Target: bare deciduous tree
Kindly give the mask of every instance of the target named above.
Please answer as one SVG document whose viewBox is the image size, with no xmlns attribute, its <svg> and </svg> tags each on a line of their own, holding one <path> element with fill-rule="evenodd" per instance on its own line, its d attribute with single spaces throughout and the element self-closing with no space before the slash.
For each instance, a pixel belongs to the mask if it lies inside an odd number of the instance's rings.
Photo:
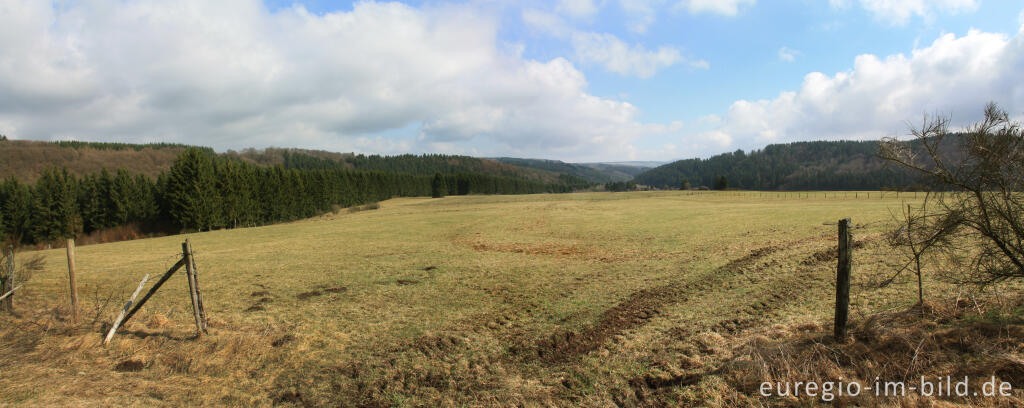
<svg viewBox="0 0 1024 408">
<path fill-rule="evenodd" d="M 909 239 L 917 245 L 932 245 L 939 242 L 957 242 L 946 247 L 946 253 L 968 258 L 970 267 L 963 280 L 983 284 L 1011 278 L 1024 278 L 1024 198 L 1024 137 L 1019 123 L 1010 121 L 1007 113 L 991 102 L 985 108 L 983 120 L 971 126 L 961 133 L 949 133 L 949 117 L 925 116 L 920 128 L 911 127 L 912 140 L 906 142 L 889 137 L 882 141 L 880 152 L 882 158 L 918 173 L 931 188 L 926 202 L 931 203 L 922 222 L 907 224 L 918 230 L 907 235 L 927 238 L 923 241 Z"/>
</svg>

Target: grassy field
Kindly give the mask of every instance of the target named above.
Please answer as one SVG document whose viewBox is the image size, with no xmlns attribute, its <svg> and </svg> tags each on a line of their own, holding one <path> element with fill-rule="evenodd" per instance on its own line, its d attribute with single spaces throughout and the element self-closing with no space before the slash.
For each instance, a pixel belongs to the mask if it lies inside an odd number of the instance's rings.
<svg viewBox="0 0 1024 408">
<path fill-rule="evenodd" d="M 857 242 L 851 316 L 855 322 L 874 312 L 905 309 L 915 302 L 916 290 L 908 278 L 881 290 L 869 284 L 884 273 L 876 261 L 885 256 L 879 234 L 908 197 L 862 193 L 797 194 L 640 192 L 510 196 L 473 196 L 385 201 L 378 210 L 333 214 L 289 224 L 191 234 L 210 323 L 210 335 L 195 339 L 184 274 L 177 274 L 106 348 L 100 345 L 102 334 L 144 273 L 155 279 L 176 261 L 185 235 L 78 247 L 77 256 L 83 323 L 69 324 L 64 249 L 40 251 L 47 263 L 16 297 L 17 314 L 0 318 L 0 403 L 46 406 L 173 405 L 417 406 L 730 405 L 776 404 L 730 385 L 728 376 L 717 370 L 736 359 L 735 347 L 753 335 L 781 338 L 826 332 L 834 300 L 836 219 L 851 217 Z M 950 296 L 949 288 L 930 282 L 925 290 L 932 297 Z"/>
</svg>

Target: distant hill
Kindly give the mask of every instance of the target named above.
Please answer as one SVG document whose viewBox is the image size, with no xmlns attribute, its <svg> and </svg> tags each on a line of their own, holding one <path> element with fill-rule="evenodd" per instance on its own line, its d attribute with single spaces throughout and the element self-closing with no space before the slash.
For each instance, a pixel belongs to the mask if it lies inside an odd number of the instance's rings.
<svg viewBox="0 0 1024 408">
<path fill-rule="evenodd" d="M 915 180 L 911 174 L 904 170 L 888 164 L 877 157 L 879 141 L 817 141 L 769 145 L 763 149 L 747 153 L 740 150 L 703 159 L 697 158 L 677 161 L 643 172 L 635 177 L 636 183 L 661 188 L 678 188 L 685 178 L 693 187 L 704 186 L 713 187 L 718 176 L 726 176 L 730 188 L 773 190 L 837 190 L 898 188 L 913 184 Z"/>
<path fill-rule="evenodd" d="M 594 183 L 602 183 L 631 180 L 636 175 L 650 168 L 628 164 L 598 163 L 568 163 L 556 160 L 534 159 L 500 157 L 493 160 L 521 167 L 572 175 Z"/>
<path fill-rule="evenodd" d="M 9 140 L 0 142 L 0 180 L 12 176 L 23 181 L 34 182 L 45 169 L 53 167 L 66 167 L 72 174 L 81 175 L 97 172 L 104 168 L 111 170 L 119 168 L 153 177 L 170 168 L 174 160 L 188 146 L 162 143 L 152 144 L 99 143 L 85 142 L 54 142 Z"/>
<path fill-rule="evenodd" d="M 226 152 L 223 156 L 262 166 L 280 165 L 292 169 L 341 169 L 400 172 L 421 175 L 471 173 L 566 185 L 582 188 L 592 182 L 574 175 L 518 166 L 489 159 L 449 155 L 410 155 L 384 156 L 284 148 L 268 148 Z M 64 167 L 77 176 L 95 173 L 105 168 L 109 170 L 124 169 L 134 174 L 140 173 L 153 177 L 170 168 L 176 157 L 189 146 L 176 144 L 142 144 L 79 142 L 54 142 L 12 140 L 0 142 L 0 180 L 12 176 L 23 181 L 34 182 L 46 168 Z M 214 154 L 212 149 L 204 147 L 209 153 Z"/>
<path fill-rule="evenodd" d="M 391 156 L 352 154 L 300 149 L 267 148 L 260 150 L 248 149 L 241 152 L 230 151 L 225 155 L 261 165 L 282 165 L 287 168 L 304 169 L 326 169 L 339 168 L 359 170 L 388 171 L 421 175 L 470 173 L 490 175 L 553 183 L 585 186 L 589 181 L 571 174 L 521 166 L 490 159 L 485 159 L 466 156 L 431 154 L 417 155 L 408 154 Z"/>
<path fill-rule="evenodd" d="M 615 163 L 580 163 L 580 165 L 590 167 L 612 177 L 612 181 L 628 181 L 645 171 L 649 170 L 662 164 L 658 162 L 617 162 Z"/>
</svg>

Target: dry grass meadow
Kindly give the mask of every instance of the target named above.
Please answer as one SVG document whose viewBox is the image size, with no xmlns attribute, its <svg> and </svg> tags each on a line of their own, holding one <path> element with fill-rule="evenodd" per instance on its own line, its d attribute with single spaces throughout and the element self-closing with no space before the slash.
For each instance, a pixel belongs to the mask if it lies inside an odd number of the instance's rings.
<svg viewBox="0 0 1024 408">
<path fill-rule="evenodd" d="M 70 324 L 64 249 L 39 251 L 47 263 L 16 296 L 16 314 L 0 316 L 0 405 L 67 406 L 792 406 L 814 405 L 814 398 L 758 398 L 755 384 L 768 379 L 818 380 L 838 376 L 872 381 L 871 375 L 997 375 L 1022 387 L 1021 327 L 1014 318 L 992 315 L 1017 308 L 1013 286 L 991 287 L 982 298 L 930 279 L 925 289 L 930 301 L 925 318 L 909 311 L 917 292 L 909 276 L 884 289 L 870 284 L 888 272 L 876 262 L 886 255 L 880 235 L 907 197 L 862 193 L 797 194 L 639 192 L 397 199 L 383 202 L 380 209 L 332 214 L 289 224 L 192 234 L 211 334 L 196 340 L 184 274 L 178 273 L 106 347 L 100 346 L 104 330 L 145 273 L 154 280 L 178 259 L 183 235 L 78 247 L 77 256 L 82 323 Z M 830 341 L 837 219 L 847 217 L 856 225 L 851 315 L 854 341 L 842 346 Z M 939 404 L 1021 406 L 1021 393 L 997 400 L 850 399 L 851 406 Z"/>
</svg>

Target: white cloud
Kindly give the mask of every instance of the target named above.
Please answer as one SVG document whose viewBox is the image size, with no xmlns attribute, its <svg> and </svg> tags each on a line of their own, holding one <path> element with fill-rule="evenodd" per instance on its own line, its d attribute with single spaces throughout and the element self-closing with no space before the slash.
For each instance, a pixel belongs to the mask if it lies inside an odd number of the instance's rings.
<svg viewBox="0 0 1024 408">
<path fill-rule="evenodd" d="M 598 12 L 599 8 L 594 0 L 558 0 L 556 11 L 575 17 L 590 17 Z"/>
<path fill-rule="evenodd" d="M 521 17 L 526 26 L 538 33 L 553 36 L 557 38 L 565 38 L 569 36 L 573 30 L 565 21 L 562 17 L 557 14 L 536 9 L 524 9 L 521 13 Z"/>
<path fill-rule="evenodd" d="M 687 61 L 678 49 L 666 46 L 661 46 L 656 50 L 650 51 L 641 45 L 630 46 L 612 34 L 605 34 L 577 32 L 573 34 L 571 41 L 576 53 L 576 58 L 583 63 L 600 63 L 609 71 L 623 75 L 647 78 L 654 75 L 660 70 L 682 62 Z M 689 64 L 696 68 L 707 68 L 707 63 L 703 61 L 694 61 Z"/>
<path fill-rule="evenodd" d="M 943 35 L 927 47 L 913 50 L 910 55 L 897 54 L 882 58 L 870 54 L 856 57 L 853 69 L 830 76 L 816 72 L 808 74 L 799 90 L 782 93 L 774 99 L 753 101 L 741 100 L 732 104 L 717 131 L 722 134 L 694 134 L 698 140 L 728 141 L 731 147 L 756 148 L 771 143 L 803 140 L 842 139 L 876 140 L 884 136 L 906 134 L 906 121 L 919 119 L 923 113 L 952 114 L 955 126 L 962 126 L 980 119 L 981 110 L 986 102 L 995 101 L 1012 113 L 1024 110 L 1024 32 L 1013 37 L 973 30 L 964 36 Z"/>
<path fill-rule="evenodd" d="M 791 49 L 787 47 L 783 46 L 778 51 L 778 58 L 783 61 L 788 62 L 794 62 L 797 55 L 799 55 L 801 51 Z"/>
<path fill-rule="evenodd" d="M 902 25 L 915 15 L 925 18 L 931 18 L 935 12 L 954 14 L 965 12 L 974 12 L 978 7 L 981 0 L 859 0 L 860 5 L 879 20 L 885 21 L 891 24 Z M 848 0 L 830 0 L 831 6 L 839 8 L 849 7 Z"/>
<path fill-rule="evenodd" d="M 169 141 L 208 145 L 219 149 L 279 145 L 390 153 L 431 150 L 443 145 L 469 152 L 578 159 L 606 159 L 633 152 L 631 142 L 642 136 L 667 132 L 667 126 L 639 123 L 634 105 L 588 94 L 585 76 L 567 60 L 531 61 L 497 38 L 498 20 L 474 7 L 445 5 L 415 8 L 397 3 L 356 2 L 351 11 L 315 15 L 300 7 L 271 12 L 258 0 L 187 0 L 168 2 L 152 0 L 55 3 L 30 0 L 0 0 L 0 132 L 21 139 L 73 138 L 90 140 Z M 604 62 L 634 73 L 650 73 L 680 59 L 674 51 L 627 48 L 626 55 L 641 54 L 643 62 L 619 62 L 617 53 Z"/>
<path fill-rule="evenodd" d="M 638 33 L 645 33 L 650 25 L 654 23 L 657 15 L 657 9 L 662 6 L 665 0 L 619 0 L 619 4 L 627 16 L 626 25 L 629 30 Z"/>
<path fill-rule="evenodd" d="M 737 15 L 742 7 L 747 6 L 753 6 L 757 0 L 682 0 L 677 4 L 677 8 L 685 9 L 692 14 L 708 13 L 726 16 L 733 16 Z"/>
</svg>

